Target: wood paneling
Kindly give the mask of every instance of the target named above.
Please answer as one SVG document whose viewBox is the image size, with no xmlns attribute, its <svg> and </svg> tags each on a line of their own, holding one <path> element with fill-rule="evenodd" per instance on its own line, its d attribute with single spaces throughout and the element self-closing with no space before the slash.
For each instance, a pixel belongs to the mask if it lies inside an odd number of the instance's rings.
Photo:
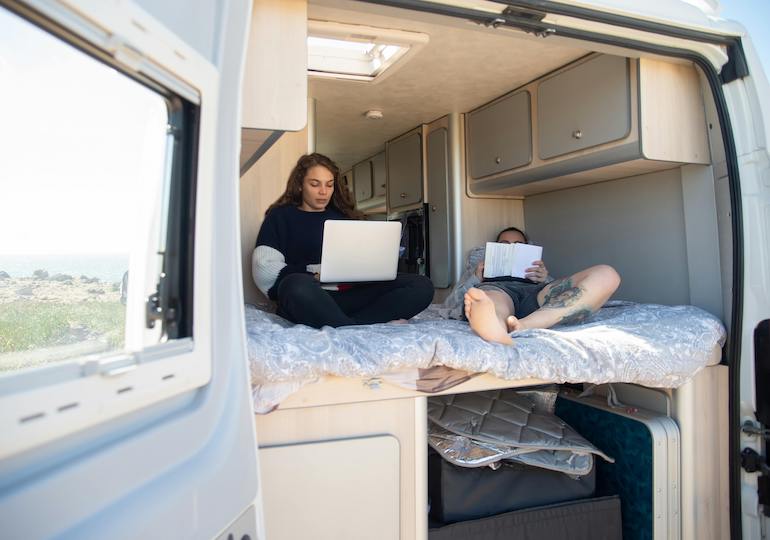
<svg viewBox="0 0 770 540">
<path fill-rule="evenodd" d="M 264 218 L 265 211 L 284 191 L 288 176 L 300 156 L 306 153 L 308 140 L 306 130 L 284 133 L 276 143 L 241 177 L 240 192 L 241 246 L 244 295 L 245 301 L 252 303 L 264 301 L 264 298 L 254 284 L 251 271 L 251 258 L 258 232 Z"/>
<path fill-rule="evenodd" d="M 652 59 L 642 58 L 639 63 L 642 146 L 644 156 L 649 159 L 699 164 L 709 164 L 710 156 L 706 128 L 705 109 L 702 97 L 699 76 L 691 64 L 670 63 Z"/>
<path fill-rule="evenodd" d="M 400 464 L 398 473 L 399 491 L 400 539 L 405 540 L 423 539 L 427 537 L 427 414 L 425 397 L 330 406 L 322 406 L 274 411 L 266 415 L 257 415 L 255 419 L 259 447 L 345 439 L 375 435 L 391 435 L 398 439 Z M 269 499 L 271 495 L 271 488 L 280 478 L 275 479 L 263 468 L 263 497 Z M 342 477 L 338 481 L 358 485 L 358 478 Z M 292 519 L 289 514 L 272 519 Z M 308 531 L 304 538 L 313 538 L 313 531 Z M 361 489 L 376 489 L 376 486 L 361 486 Z M 323 497 L 324 493 L 316 493 L 316 497 Z M 367 534 L 356 538 L 368 538 Z"/>
</svg>

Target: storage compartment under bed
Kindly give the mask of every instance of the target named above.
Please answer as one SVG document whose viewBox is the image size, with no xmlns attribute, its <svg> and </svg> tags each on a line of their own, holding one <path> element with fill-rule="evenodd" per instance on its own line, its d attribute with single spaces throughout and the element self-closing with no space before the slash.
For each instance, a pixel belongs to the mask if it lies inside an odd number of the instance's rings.
<svg viewBox="0 0 770 540">
<path fill-rule="evenodd" d="M 465 468 L 449 463 L 433 450 L 429 448 L 428 461 L 428 489 L 430 504 L 430 523 L 444 524 L 477 519 L 517 510 L 560 503 L 593 497 L 595 493 L 595 466 L 589 475 L 573 478 L 563 473 L 516 463 L 504 463 L 497 471 L 487 467 Z"/>
<path fill-rule="evenodd" d="M 620 500 L 617 496 L 612 496 L 570 502 L 509 512 L 485 518 L 429 528 L 428 540 L 505 540 L 513 538 L 520 540 L 537 540 L 557 538 L 565 540 L 618 540 L 622 539 Z"/>
<path fill-rule="evenodd" d="M 458 466 L 454 456 L 430 448 L 428 452 L 429 539 L 566 538 L 624 538 L 628 539 L 679 538 L 679 432 L 676 422 L 668 416 L 621 404 L 608 404 L 605 396 L 579 397 L 579 391 L 566 388 L 561 391 L 553 409 L 557 416 L 599 449 L 615 460 L 613 464 L 595 454 L 593 469 L 586 475 L 573 475 L 505 460 L 500 461 L 496 470 L 488 466 Z M 494 405 L 474 418 L 468 417 L 465 425 L 477 432 L 499 413 Z M 466 394 L 461 405 L 467 409 L 475 401 Z M 538 426 L 527 419 L 527 428 L 538 432 Z M 501 399 L 511 400 L 511 390 L 499 395 Z M 495 418 L 494 424 L 501 425 L 500 418 Z M 532 436 L 522 437 L 532 443 Z"/>
</svg>

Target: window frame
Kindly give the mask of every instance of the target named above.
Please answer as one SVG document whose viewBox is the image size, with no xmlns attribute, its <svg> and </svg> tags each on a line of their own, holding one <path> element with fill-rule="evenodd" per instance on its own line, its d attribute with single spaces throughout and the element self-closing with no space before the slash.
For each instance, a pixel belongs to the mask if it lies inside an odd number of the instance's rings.
<svg viewBox="0 0 770 540">
<path fill-rule="evenodd" d="M 88 20 L 73 10 L 45 4 L 46 15 L 25 6 L 0 0 L 0 7 L 21 18 L 159 94 L 169 105 L 169 129 L 173 142 L 168 209 L 162 279 L 159 290 L 163 311 L 160 322 L 167 340 L 137 352 L 115 351 L 100 356 L 72 358 L 61 363 L 11 374 L 0 378 L 0 429 L 4 434 L 0 449 L 0 460 L 10 458 L 61 438 L 206 386 L 211 381 L 211 262 L 194 248 L 200 239 L 210 245 L 213 156 L 214 141 L 200 141 L 202 133 L 215 133 L 215 129 L 201 130 L 201 124 L 216 124 L 216 110 L 201 106 L 204 101 L 216 102 L 218 74 L 211 64 L 153 20 L 140 17 L 128 18 L 107 4 L 91 6 Z M 202 176 L 210 180 L 200 185 L 198 179 Z"/>
</svg>

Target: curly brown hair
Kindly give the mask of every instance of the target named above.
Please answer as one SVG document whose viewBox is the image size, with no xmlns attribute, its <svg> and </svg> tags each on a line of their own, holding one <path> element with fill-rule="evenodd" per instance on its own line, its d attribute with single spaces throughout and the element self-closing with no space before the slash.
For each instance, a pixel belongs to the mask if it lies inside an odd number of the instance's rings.
<svg viewBox="0 0 770 540">
<path fill-rule="evenodd" d="M 289 176 L 284 193 L 266 210 L 266 215 L 275 207 L 290 205 L 301 206 L 303 181 L 310 168 L 321 165 L 334 175 L 334 190 L 329 204 L 348 217 L 354 219 L 361 219 L 365 216 L 355 208 L 355 204 L 349 191 L 341 182 L 339 168 L 331 159 L 324 155 L 317 153 L 312 153 L 300 157 Z"/>
</svg>

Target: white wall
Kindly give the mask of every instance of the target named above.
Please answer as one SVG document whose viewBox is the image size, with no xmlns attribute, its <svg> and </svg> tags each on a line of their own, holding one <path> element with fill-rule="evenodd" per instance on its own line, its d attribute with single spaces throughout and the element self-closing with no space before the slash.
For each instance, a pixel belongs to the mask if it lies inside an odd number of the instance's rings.
<svg viewBox="0 0 770 540">
<path fill-rule="evenodd" d="M 679 168 L 528 197 L 524 203 L 526 223 L 532 242 L 544 246 L 544 259 L 552 275 L 562 277 L 596 264 L 605 263 L 616 267 L 623 281 L 613 298 L 664 304 L 690 304 L 691 298 L 681 172 Z M 712 245 L 718 254 L 717 238 L 712 238 Z"/>
</svg>

